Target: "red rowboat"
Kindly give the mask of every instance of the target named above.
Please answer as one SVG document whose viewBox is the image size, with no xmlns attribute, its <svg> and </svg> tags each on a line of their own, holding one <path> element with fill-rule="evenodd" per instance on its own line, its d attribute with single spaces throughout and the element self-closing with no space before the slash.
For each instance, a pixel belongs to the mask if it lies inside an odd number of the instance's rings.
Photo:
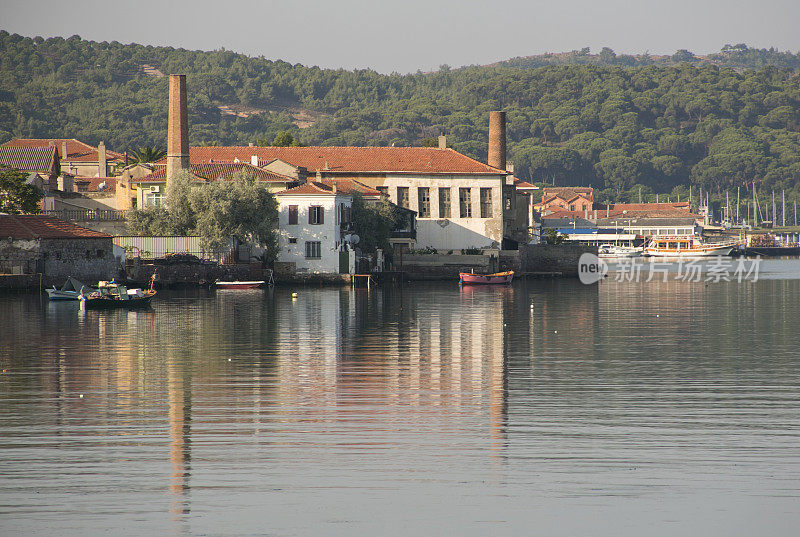
<svg viewBox="0 0 800 537">
<path fill-rule="evenodd" d="M 514 273 L 513 271 L 507 271 L 498 273 L 490 274 L 459 273 L 460 279 L 460 284 L 508 284 L 512 281 Z"/>
<path fill-rule="evenodd" d="M 217 289 L 255 289 L 260 288 L 264 285 L 265 281 L 219 281 L 219 280 L 215 282 Z"/>
</svg>

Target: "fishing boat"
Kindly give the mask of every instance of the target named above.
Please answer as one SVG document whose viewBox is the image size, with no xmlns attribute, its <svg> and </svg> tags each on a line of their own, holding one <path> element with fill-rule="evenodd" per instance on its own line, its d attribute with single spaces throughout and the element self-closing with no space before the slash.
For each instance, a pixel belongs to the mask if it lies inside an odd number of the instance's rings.
<svg viewBox="0 0 800 537">
<path fill-rule="evenodd" d="M 514 271 L 508 271 L 489 274 L 464 273 L 459 273 L 459 284 L 510 284 L 514 275 Z"/>
<path fill-rule="evenodd" d="M 644 255 L 654 257 L 690 257 L 713 256 L 729 256 L 733 250 L 739 246 L 739 242 L 731 241 L 715 243 L 706 243 L 696 236 L 682 236 L 674 237 L 656 237 L 650 240 L 644 250 Z"/>
<path fill-rule="evenodd" d="M 222 281 L 218 280 L 214 283 L 217 289 L 256 289 L 261 288 L 265 284 L 265 280 L 255 281 Z"/>
<path fill-rule="evenodd" d="M 640 257 L 643 252 L 643 248 L 625 246 L 610 244 L 603 244 L 598 247 L 598 257 L 603 258 Z"/>
<path fill-rule="evenodd" d="M 99 282 L 97 289 L 88 293 L 84 292 L 79 293 L 82 306 L 86 308 L 97 309 L 120 308 L 137 308 L 149 306 L 152 299 L 156 294 L 154 287 L 154 278 L 151 278 L 150 289 L 144 290 L 139 288 L 129 289 L 125 286 L 113 281 L 109 282 L 103 281 Z"/>
<path fill-rule="evenodd" d="M 65 283 L 60 289 L 53 286 L 53 289 L 46 289 L 49 300 L 79 300 L 80 296 L 81 290 L 85 290 L 87 293 L 93 290 L 74 278 L 69 277 Z"/>
</svg>

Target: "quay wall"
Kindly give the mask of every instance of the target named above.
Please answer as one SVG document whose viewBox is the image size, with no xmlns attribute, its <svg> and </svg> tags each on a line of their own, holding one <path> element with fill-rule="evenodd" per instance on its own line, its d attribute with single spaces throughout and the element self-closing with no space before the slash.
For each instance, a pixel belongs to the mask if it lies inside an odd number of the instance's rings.
<svg viewBox="0 0 800 537">
<path fill-rule="evenodd" d="M 597 247 L 572 244 L 551 245 L 547 244 L 539 244 L 535 245 L 520 245 L 519 255 L 520 271 L 524 273 L 542 273 L 546 272 L 557 273 L 565 277 L 578 277 L 579 257 L 585 253 L 591 253 L 597 256 Z"/>
</svg>

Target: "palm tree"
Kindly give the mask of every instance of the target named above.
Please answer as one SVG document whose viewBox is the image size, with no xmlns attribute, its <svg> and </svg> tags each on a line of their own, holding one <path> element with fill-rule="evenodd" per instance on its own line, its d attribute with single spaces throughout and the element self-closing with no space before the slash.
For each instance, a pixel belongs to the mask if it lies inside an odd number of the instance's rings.
<svg viewBox="0 0 800 537">
<path fill-rule="evenodd" d="M 149 163 L 157 161 L 165 157 L 166 155 L 166 150 L 150 146 L 143 146 L 136 150 L 132 151 L 130 157 L 133 163 Z"/>
</svg>

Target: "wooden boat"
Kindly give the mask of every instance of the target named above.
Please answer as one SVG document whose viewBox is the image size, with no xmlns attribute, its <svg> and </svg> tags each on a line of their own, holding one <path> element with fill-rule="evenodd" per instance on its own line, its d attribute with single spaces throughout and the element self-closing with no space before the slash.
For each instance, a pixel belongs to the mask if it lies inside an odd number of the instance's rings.
<svg viewBox="0 0 800 537">
<path fill-rule="evenodd" d="M 647 245 L 644 251 L 644 255 L 654 257 L 679 257 L 718 256 L 729 256 L 734 249 L 739 247 L 739 243 L 735 241 L 722 242 L 718 243 L 705 243 L 696 236 L 675 236 L 671 237 L 654 237 Z"/>
<path fill-rule="evenodd" d="M 86 294 L 94 290 L 86 286 L 75 278 L 69 277 L 65 283 L 60 289 L 53 286 L 53 289 L 46 289 L 49 300 L 79 300 L 81 291 L 84 290 Z"/>
<path fill-rule="evenodd" d="M 218 279 L 215 283 L 216 289 L 254 289 L 261 288 L 265 284 L 265 280 L 255 281 L 220 281 Z"/>
<path fill-rule="evenodd" d="M 136 308 L 149 306 L 152 299 L 157 293 L 153 288 L 153 281 L 151 278 L 151 284 L 150 289 L 144 290 L 138 288 L 134 289 L 130 289 L 113 281 L 109 282 L 100 281 L 96 290 L 87 293 L 83 292 L 80 295 L 81 304 L 86 308 L 96 309 L 113 308 Z"/>
<path fill-rule="evenodd" d="M 461 273 L 459 275 L 459 284 L 510 284 L 514 275 L 513 270 L 504 272 L 489 274 Z"/>
</svg>

